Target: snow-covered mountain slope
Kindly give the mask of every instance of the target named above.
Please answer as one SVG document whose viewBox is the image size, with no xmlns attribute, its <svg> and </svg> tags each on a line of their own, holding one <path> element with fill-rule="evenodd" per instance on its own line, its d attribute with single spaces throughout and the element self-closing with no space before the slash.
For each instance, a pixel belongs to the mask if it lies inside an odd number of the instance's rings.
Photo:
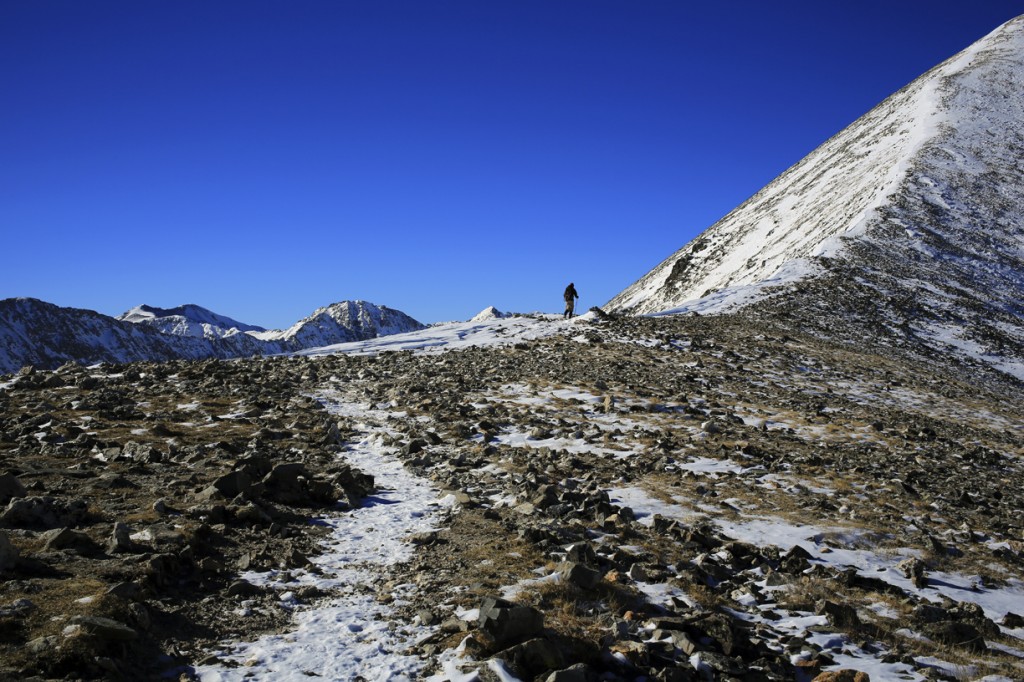
<svg viewBox="0 0 1024 682">
<path fill-rule="evenodd" d="M 489 306 L 471 318 L 470 322 L 477 322 L 496 319 L 500 319 L 506 317 L 506 314 L 500 311 L 494 306 Z"/>
<path fill-rule="evenodd" d="M 720 304 L 748 301 L 749 287 L 791 282 L 827 270 L 830 258 L 857 258 L 848 245 L 870 239 L 891 252 L 890 241 L 899 235 L 915 269 L 921 260 L 1008 278 L 1017 286 L 1021 253 L 1022 192 L 1024 184 L 1020 163 L 1024 125 L 1024 17 L 1018 17 L 908 85 L 839 133 L 608 303 L 611 311 L 643 313 L 666 311 L 717 293 Z M 987 287 L 971 292 L 989 294 Z"/>
<path fill-rule="evenodd" d="M 254 338 L 279 344 L 288 350 L 298 350 L 346 342 L 363 340 L 422 329 L 424 325 L 400 311 L 358 300 L 339 302 L 316 310 L 310 315 L 286 330 L 276 330 L 250 333 Z"/>
<path fill-rule="evenodd" d="M 500 317 L 477 319 L 479 315 L 466 322 L 449 322 L 436 324 L 409 332 L 301 350 L 297 355 L 316 356 L 339 354 L 358 355 L 374 355 L 391 351 L 440 352 L 470 348 L 490 348 L 507 346 L 560 334 L 573 334 L 578 324 L 588 323 L 597 318 L 592 311 L 567 320 L 560 314 L 523 314 L 505 313 Z"/>
<path fill-rule="evenodd" d="M 263 332 L 264 328 L 239 322 L 231 318 L 217 314 L 205 308 L 192 304 L 187 304 L 169 309 L 164 309 L 143 304 L 132 309 L 117 317 L 119 320 L 151 326 L 164 333 L 213 339 L 222 338 L 246 331 Z"/>
<path fill-rule="evenodd" d="M 13 372 L 28 364 L 49 369 L 70 361 L 88 364 L 103 362 L 125 362 L 143 360 L 197 359 L 211 357 L 230 357 L 257 352 L 258 344 L 250 342 L 238 344 L 191 337 L 180 337 L 163 334 L 149 326 L 131 324 L 88 310 L 61 307 L 31 298 L 0 299 L 0 373 Z"/>
<path fill-rule="evenodd" d="M 308 348 L 368 339 L 383 335 L 422 329 L 423 325 L 397 310 L 360 301 L 338 303 L 318 310 L 312 315 L 285 331 L 260 331 L 196 306 L 184 306 L 170 310 L 140 306 L 117 319 L 87 310 L 61 307 L 34 299 L 20 298 L 0 300 L 0 373 L 14 372 L 27 365 L 51 369 L 69 361 L 84 363 L 241 357 L 294 352 Z M 240 326 L 248 327 L 250 331 L 240 331 Z"/>
<path fill-rule="evenodd" d="M 842 131 L 607 304 L 616 312 L 717 311 L 741 308 L 757 301 L 762 311 L 780 310 L 820 329 L 856 321 L 864 335 L 888 334 L 983 360 L 1024 379 L 1024 304 L 1024 121 L 1024 16 L 1014 19 L 908 85 Z"/>
</svg>

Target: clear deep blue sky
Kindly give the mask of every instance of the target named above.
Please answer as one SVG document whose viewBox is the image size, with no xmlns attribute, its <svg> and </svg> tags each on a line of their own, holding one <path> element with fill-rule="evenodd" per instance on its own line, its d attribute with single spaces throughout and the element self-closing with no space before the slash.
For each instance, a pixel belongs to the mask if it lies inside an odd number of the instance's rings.
<svg viewBox="0 0 1024 682">
<path fill-rule="evenodd" d="M 1004 1 L 698 2 L 643 0 L 190 1 L 0 0 L 0 297 L 27 296 L 115 315 L 141 302 L 166 307 L 192 302 L 249 323 L 281 328 L 333 301 L 360 298 L 401 309 L 424 322 L 467 318 L 490 304 L 507 311 L 560 310 L 563 286 L 574 280 L 585 308 L 605 302 L 798 160 L 898 88 L 1021 12 L 1024 4 Z"/>
</svg>

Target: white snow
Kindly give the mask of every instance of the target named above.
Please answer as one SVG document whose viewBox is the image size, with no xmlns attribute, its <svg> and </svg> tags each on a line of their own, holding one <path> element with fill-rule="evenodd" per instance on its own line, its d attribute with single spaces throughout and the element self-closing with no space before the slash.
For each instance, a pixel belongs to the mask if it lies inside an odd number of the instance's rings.
<svg viewBox="0 0 1024 682">
<path fill-rule="evenodd" d="M 481 322 L 494 319 L 500 319 L 508 316 L 504 313 L 503 313 L 493 306 L 489 306 L 476 315 L 471 318 L 469 322 Z"/>
<path fill-rule="evenodd" d="M 733 539 L 761 546 L 774 545 L 785 551 L 799 545 L 811 554 L 813 562 L 839 569 L 853 568 L 863 575 L 880 579 L 933 602 L 940 602 L 945 598 L 958 602 L 971 602 L 981 606 L 989 618 L 998 621 L 1008 612 L 1021 613 L 1024 608 L 1024 582 L 1012 578 L 1001 587 L 985 587 L 979 577 L 939 571 L 927 571 L 928 586 L 919 589 L 895 566 L 904 558 L 917 556 L 918 551 L 907 548 L 876 548 L 881 539 L 876 532 L 847 526 L 825 526 L 795 524 L 782 518 L 740 515 L 737 521 L 712 513 L 708 518 L 723 534 Z M 735 616 L 777 631 L 802 635 L 811 642 L 828 650 L 835 662 L 830 668 L 852 668 L 866 672 L 874 679 L 926 679 L 904 664 L 883 663 L 879 654 L 866 651 L 840 633 L 808 631 L 812 626 L 828 624 L 825 616 L 788 612 L 769 604 L 762 604 L 747 611 L 733 611 Z M 641 524 L 650 525 L 655 514 L 668 518 L 692 522 L 697 515 L 688 507 L 655 498 L 640 487 L 609 489 L 609 495 L 614 503 L 630 507 Z M 686 599 L 675 587 L 662 584 L 638 583 L 638 587 L 655 603 L 671 605 L 671 600 Z M 759 615 L 759 610 L 770 606 L 783 618 L 770 620 Z M 935 659 L 928 664 L 941 668 L 950 664 Z M 1004 635 L 1017 636 L 1015 632 L 1004 629 Z M 1017 650 L 1010 647 L 1008 653 L 1015 655 Z"/>
<path fill-rule="evenodd" d="M 153 327 L 164 333 L 180 336 L 189 336 L 210 339 L 224 338 L 246 331 L 264 331 L 261 327 L 242 323 L 194 304 L 187 304 L 170 309 L 165 309 L 144 305 L 137 306 L 117 317 L 119 320 Z"/>
<path fill-rule="evenodd" d="M 818 270 L 813 259 L 837 256 L 843 249 L 843 240 L 860 236 L 877 217 L 877 209 L 887 202 L 913 168 L 919 151 L 938 136 L 951 117 L 945 98 L 951 80 L 964 72 L 978 53 L 992 46 L 993 37 L 1005 32 L 1002 27 L 897 92 L 822 145 L 608 303 L 609 309 L 645 313 L 666 312 L 719 312 L 746 304 L 764 295 L 766 288 L 803 279 Z M 930 195 L 940 200 L 941 191 Z"/>
<path fill-rule="evenodd" d="M 594 313 L 588 313 L 566 321 L 559 315 L 549 314 L 517 315 L 504 318 L 473 322 L 449 322 L 410 332 L 304 350 L 296 354 L 311 356 L 340 353 L 347 354 L 370 355 L 391 351 L 418 351 L 425 352 L 461 349 L 469 347 L 492 347 L 508 345 L 518 342 L 542 338 L 565 332 L 582 321 L 588 321 L 594 318 Z"/>
<path fill-rule="evenodd" d="M 978 360 L 1018 379 L 1024 378 L 1024 314 L 1018 302 L 1024 298 L 1024 247 L 1020 238 L 1024 217 L 1024 182 L 1018 153 L 1024 136 L 1024 18 L 1017 17 L 903 88 L 825 143 L 609 302 L 608 309 L 644 314 L 719 313 L 735 311 L 763 298 L 792 291 L 797 283 L 831 271 L 876 292 L 880 315 L 890 315 L 894 331 L 907 318 L 913 332 L 937 350 Z"/>
<path fill-rule="evenodd" d="M 389 566 L 410 559 L 413 550 L 406 538 L 411 534 L 434 530 L 443 522 L 445 507 L 440 492 L 427 481 L 414 476 L 380 443 L 388 413 L 348 402 L 338 393 L 324 393 L 325 403 L 334 414 L 359 419 L 364 438 L 345 452 L 344 459 L 354 467 L 373 475 L 380 491 L 366 500 L 364 506 L 346 513 L 331 514 L 317 521 L 334 529 L 320 556 L 310 558 L 319 571 L 295 570 L 245 573 L 242 577 L 255 584 L 266 585 L 279 592 L 280 608 L 296 611 L 291 631 L 263 637 L 253 642 L 226 643 L 219 657 L 239 666 L 199 665 L 195 670 L 203 682 L 223 682 L 246 679 L 307 680 L 313 677 L 338 680 L 416 680 L 424 662 L 405 651 L 429 629 L 415 625 L 394 625 L 388 616 L 391 608 L 376 598 L 381 573 Z M 307 585 L 333 590 L 338 595 L 326 605 L 309 608 L 296 604 L 293 591 Z M 390 595 L 398 604 L 417 588 L 408 584 L 392 587 Z"/>
<path fill-rule="evenodd" d="M 421 324 L 399 311 L 364 301 L 359 300 L 338 302 L 318 309 L 286 330 L 252 331 L 249 335 L 260 340 L 283 342 L 303 348 L 322 346 L 341 338 L 356 339 L 397 334 L 421 328 Z"/>
</svg>

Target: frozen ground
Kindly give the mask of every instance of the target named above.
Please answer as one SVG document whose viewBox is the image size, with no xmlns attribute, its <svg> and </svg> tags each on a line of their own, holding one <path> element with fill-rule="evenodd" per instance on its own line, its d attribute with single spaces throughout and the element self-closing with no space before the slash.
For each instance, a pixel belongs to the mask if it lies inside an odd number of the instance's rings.
<svg viewBox="0 0 1024 682">
<path fill-rule="evenodd" d="M 594 314 L 589 312 L 565 321 L 561 315 L 547 314 L 535 314 L 527 316 L 513 315 L 504 318 L 465 322 L 447 322 L 416 331 L 379 337 L 363 341 L 339 344 L 301 351 L 298 355 L 313 356 L 338 353 L 351 354 L 374 354 L 391 351 L 439 351 L 463 349 L 469 347 L 493 347 L 560 334 L 580 323 L 593 319 Z"/>
<path fill-rule="evenodd" d="M 318 678 L 337 680 L 415 680 L 424 662 L 404 653 L 417 638 L 431 632 L 414 624 L 396 625 L 389 617 L 390 610 L 416 589 L 413 585 L 392 585 L 388 599 L 382 600 L 380 579 L 390 565 L 407 560 L 414 550 L 408 536 L 437 529 L 451 505 L 429 482 L 414 476 L 380 443 L 386 429 L 387 411 L 347 402 L 344 396 L 334 391 L 322 394 L 333 415 L 355 419 L 363 438 L 346 449 L 344 460 L 353 467 L 373 475 L 379 491 L 360 508 L 318 519 L 333 529 L 329 539 L 323 545 L 324 553 L 312 559 L 316 570 L 242 574 L 251 583 L 270 586 L 278 592 L 281 608 L 295 610 L 294 627 L 289 631 L 245 643 L 228 643 L 217 655 L 224 664 L 199 666 L 195 670 L 203 682 L 223 682 L 246 679 L 303 680 Z M 335 592 L 329 603 L 309 607 L 296 605 L 295 591 L 310 586 Z"/>
</svg>

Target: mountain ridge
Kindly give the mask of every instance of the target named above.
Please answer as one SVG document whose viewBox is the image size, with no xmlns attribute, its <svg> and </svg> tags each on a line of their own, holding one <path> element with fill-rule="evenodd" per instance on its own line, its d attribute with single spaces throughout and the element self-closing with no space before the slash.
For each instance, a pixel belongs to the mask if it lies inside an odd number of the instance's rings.
<svg viewBox="0 0 1024 682">
<path fill-rule="evenodd" d="M 808 325 L 855 323 L 898 332 L 924 348 L 973 356 L 1024 379 L 1024 309 L 1014 303 L 1024 298 L 1024 173 L 1017 164 L 1024 142 L 1024 18 L 1015 18 L 905 86 L 818 148 L 607 303 L 610 310 L 621 313 L 716 312 L 758 304 L 761 309 L 798 316 Z M 843 289 L 860 291 L 856 296 L 842 296 Z"/>
<path fill-rule="evenodd" d="M 142 304 L 119 315 L 116 319 L 139 324 L 148 324 L 165 333 L 187 336 L 198 336 L 208 338 L 219 338 L 241 332 L 252 331 L 263 332 L 265 328 L 240 322 L 231 318 L 216 313 L 195 304 L 185 304 L 168 309 Z"/>
<path fill-rule="evenodd" d="M 422 324 L 397 310 L 362 301 L 344 301 L 321 308 L 289 329 L 281 331 L 254 331 L 255 326 L 243 324 L 193 304 L 167 309 L 141 305 L 116 318 L 90 310 L 62 307 L 33 298 L 0 299 L 0 372 L 13 372 L 27 365 L 51 369 L 68 362 L 91 364 L 102 362 L 119 363 L 146 360 L 163 361 L 177 359 L 233 358 L 294 352 L 321 345 L 368 339 L 380 335 L 423 328 Z M 217 326 L 215 321 L 234 323 L 229 331 Z M 237 325 L 249 327 L 247 331 L 239 330 Z"/>
</svg>

